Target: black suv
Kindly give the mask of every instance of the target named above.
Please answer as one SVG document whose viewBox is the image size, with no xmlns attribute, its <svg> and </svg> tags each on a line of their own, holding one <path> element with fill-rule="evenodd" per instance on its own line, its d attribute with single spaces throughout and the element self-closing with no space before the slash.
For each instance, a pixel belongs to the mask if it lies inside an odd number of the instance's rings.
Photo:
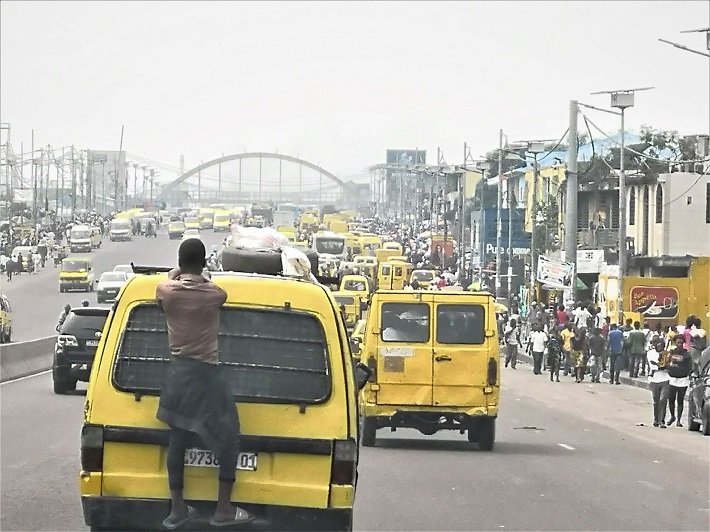
<svg viewBox="0 0 710 532">
<path fill-rule="evenodd" d="M 64 322 L 58 335 L 54 354 L 52 371 L 54 392 L 58 394 L 65 394 L 76 389 L 77 380 L 88 382 L 93 360 L 99 340 L 99 334 L 102 330 L 110 309 L 98 307 L 80 307 L 71 310 Z"/>
</svg>

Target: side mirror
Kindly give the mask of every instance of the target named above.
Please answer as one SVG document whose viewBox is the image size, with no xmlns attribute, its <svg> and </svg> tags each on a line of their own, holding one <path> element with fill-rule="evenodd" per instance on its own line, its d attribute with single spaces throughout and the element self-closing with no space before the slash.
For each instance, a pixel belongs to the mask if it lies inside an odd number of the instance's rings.
<svg viewBox="0 0 710 532">
<path fill-rule="evenodd" d="M 361 390 L 365 385 L 370 377 L 373 373 L 372 369 L 362 362 L 358 362 L 355 368 L 355 380 L 357 384 L 359 390 Z"/>
<path fill-rule="evenodd" d="M 367 311 L 369 305 L 368 301 L 361 301 L 360 306 L 361 313 L 362 312 Z"/>
</svg>

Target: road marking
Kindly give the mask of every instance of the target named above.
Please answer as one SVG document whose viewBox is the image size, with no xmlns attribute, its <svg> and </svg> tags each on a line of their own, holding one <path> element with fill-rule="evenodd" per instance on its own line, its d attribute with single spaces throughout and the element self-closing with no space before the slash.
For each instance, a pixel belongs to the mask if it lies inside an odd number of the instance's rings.
<svg viewBox="0 0 710 532">
<path fill-rule="evenodd" d="M 664 489 L 660 486 L 651 482 L 643 480 L 638 480 L 637 482 L 646 486 L 653 489 L 661 491 Z"/>
<path fill-rule="evenodd" d="M 10 380 L 0 383 L 0 386 L 18 382 L 28 379 L 43 375 L 51 372 L 52 371 L 50 368 L 49 370 L 45 370 L 35 374 L 29 375 L 15 379 Z"/>
<path fill-rule="evenodd" d="M 559 446 L 568 450 L 575 450 L 575 448 L 567 444 L 563 443 L 558 443 L 558 447 Z"/>
</svg>

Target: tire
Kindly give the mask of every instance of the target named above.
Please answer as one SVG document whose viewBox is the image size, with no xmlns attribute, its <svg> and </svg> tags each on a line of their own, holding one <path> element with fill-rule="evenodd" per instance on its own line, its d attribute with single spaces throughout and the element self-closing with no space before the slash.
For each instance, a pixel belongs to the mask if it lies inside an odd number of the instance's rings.
<svg viewBox="0 0 710 532">
<path fill-rule="evenodd" d="M 495 438 L 495 418 L 483 418 L 477 422 L 477 430 L 478 446 L 480 451 L 490 451 L 494 448 Z"/>
<path fill-rule="evenodd" d="M 362 446 L 367 447 L 374 447 L 376 443 L 376 432 L 377 428 L 376 419 L 372 417 L 363 417 L 362 429 L 361 436 L 361 442 Z"/>
<path fill-rule="evenodd" d="M 53 362 L 52 372 L 53 384 L 53 389 L 55 394 L 63 395 L 70 391 L 76 390 L 76 380 L 71 377 L 69 373 L 69 367 L 63 366 L 59 366 L 56 359 L 56 353 Z"/>
<path fill-rule="evenodd" d="M 691 412 L 691 407 L 692 406 L 688 405 L 688 409 L 687 426 L 689 431 L 696 432 L 700 430 L 701 424 L 701 423 L 693 421 L 692 410 Z"/>
</svg>

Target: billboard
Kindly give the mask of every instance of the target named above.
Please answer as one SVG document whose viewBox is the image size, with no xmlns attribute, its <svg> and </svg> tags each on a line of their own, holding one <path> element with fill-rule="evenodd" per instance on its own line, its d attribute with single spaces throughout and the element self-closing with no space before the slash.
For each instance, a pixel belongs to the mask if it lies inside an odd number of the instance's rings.
<svg viewBox="0 0 710 532">
<path fill-rule="evenodd" d="M 426 150 L 412 150 L 388 149 L 386 153 L 386 163 L 390 165 L 411 166 L 419 164 L 426 164 Z"/>
<path fill-rule="evenodd" d="M 571 289 L 574 270 L 574 264 L 550 259 L 544 256 L 539 256 L 537 266 L 537 281 L 542 283 L 548 287 L 560 289 Z"/>
<path fill-rule="evenodd" d="M 676 318 L 678 315 L 678 306 L 679 294 L 677 289 L 672 286 L 634 286 L 630 292 L 630 308 L 632 312 L 637 312 L 643 315 L 644 319 L 665 319 Z"/>
</svg>

